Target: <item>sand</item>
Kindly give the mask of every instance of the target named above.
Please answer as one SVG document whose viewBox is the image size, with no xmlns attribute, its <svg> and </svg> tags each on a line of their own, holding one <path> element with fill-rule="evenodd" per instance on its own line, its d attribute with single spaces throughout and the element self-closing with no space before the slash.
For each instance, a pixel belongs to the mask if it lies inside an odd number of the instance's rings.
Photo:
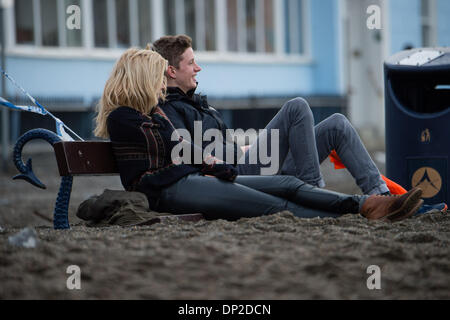
<svg viewBox="0 0 450 320">
<path fill-rule="evenodd" d="M 59 182 L 58 175 L 52 153 L 33 153 L 33 159 L 36 175 L 48 186 L 48 190 L 40 190 L 23 181 L 11 181 L 16 169 L 0 174 L 0 299 L 279 299 L 450 299 L 450 219 L 447 213 L 434 213 L 412 218 L 398 223 L 369 222 L 359 215 L 346 215 L 338 219 L 298 219 L 288 212 L 257 218 L 229 222 L 221 220 L 215 221 L 183 222 L 175 220 L 149 226 L 126 228 L 119 227 L 89 228 L 74 215 L 79 204 L 93 194 L 100 194 L 106 188 L 120 190 L 119 177 L 75 177 L 70 209 L 71 230 L 53 230 L 52 223 L 42 217 L 51 218 Z M 346 192 L 356 192 L 357 188 L 344 170 L 336 172 L 326 163 L 323 168 L 331 189 Z M 28 226 L 36 230 L 38 241 L 36 248 L 15 247 L 7 239 Z M 81 289 L 69 290 L 66 285 L 68 277 L 67 268 L 72 265 L 79 266 L 81 274 Z M 380 289 L 368 289 L 367 282 L 372 273 L 368 273 L 368 266 L 378 265 L 380 272 Z"/>
</svg>

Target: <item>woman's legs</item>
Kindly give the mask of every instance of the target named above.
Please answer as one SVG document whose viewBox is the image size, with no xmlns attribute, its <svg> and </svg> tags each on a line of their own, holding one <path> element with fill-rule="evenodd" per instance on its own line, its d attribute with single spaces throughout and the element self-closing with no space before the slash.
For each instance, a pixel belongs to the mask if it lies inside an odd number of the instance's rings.
<svg viewBox="0 0 450 320">
<path fill-rule="evenodd" d="M 295 216 L 303 218 L 326 217 L 339 217 L 340 215 L 329 211 L 318 209 L 310 208 L 294 203 L 283 198 L 259 191 L 247 186 L 241 184 L 237 182 L 233 183 L 223 181 L 216 178 L 203 176 L 199 174 L 191 174 L 181 179 L 177 182 L 163 190 L 160 199 L 158 211 L 178 214 L 201 213 L 208 219 L 218 219 L 235 220 L 245 217 L 254 217 L 271 214 L 286 210 L 292 212 Z M 265 178 L 257 176 L 253 178 Z"/>
</svg>

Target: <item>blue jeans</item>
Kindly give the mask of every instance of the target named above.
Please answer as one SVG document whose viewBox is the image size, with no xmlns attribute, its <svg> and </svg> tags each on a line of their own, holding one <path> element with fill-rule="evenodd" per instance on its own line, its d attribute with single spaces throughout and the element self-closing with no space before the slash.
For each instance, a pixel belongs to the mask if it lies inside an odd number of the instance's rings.
<svg viewBox="0 0 450 320">
<path fill-rule="evenodd" d="M 343 114 L 334 114 L 315 126 L 311 109 L 306 101 L 300 97 L 287 102 L 266 127 L 268 135 L 260 135 L 256 141 L 245 154 L 245 164 L 238 164 L 238 171 L 240 175 L 261 175 L 261 169 L 270 165 L 263 165 L 258 158 L 256 164 L 250 164 L 250 155 L 253 148 L 258 145 L 267 145 L 268 149 L 267 154 L 271 156 L 271 129 L 279 129 L 279 171 L 275 174 L 284 175 L 292 175 L 307 183 L 322 188 L 326 186 L 320 170 L 320 164 L 330 155 L 331 151 L 335 150 L 345 166 L 354 178 L 356 183 L 364 194 L 381 194 L 389 191 L 378 169 L 368 153 L 355 129 Z"/>
</svg>

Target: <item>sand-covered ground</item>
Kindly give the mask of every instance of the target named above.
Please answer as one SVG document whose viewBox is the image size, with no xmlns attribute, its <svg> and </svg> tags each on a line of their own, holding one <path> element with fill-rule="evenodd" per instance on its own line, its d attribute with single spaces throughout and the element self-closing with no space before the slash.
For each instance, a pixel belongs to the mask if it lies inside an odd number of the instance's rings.
<svg viewBox="0 0 450 320">
<path fill-rule="evenodd" d="M 337 219 L 298 219 L 288 212 L 252 219 L 242 219 L 236 222 L 218 221 L 182 222 L 175 220 L 143 227 L 88 228 L 75 215 L 78 205 L 90 196 L 102 193 L 105 188 L 121 190 L 119 177 L 75 177 L 70 208 L 71 230 L 56 231 L 45 217 L 51 218 L 60 180 L 53 155 L 47 151 L 32 154 L 35 174 L 48 186 L 47 190 L 38 189 L 23 181 L 11 181 L 15 168 L 0 174 L 0 299 L 330 299 L 450 299 L 450 218 L 447 214 L 435 213 L 413 218 L 394 224 L 368 221 L 358 215 L 347 215 Z M 345 171 L 334 171 L 328 162 L 322 165 L 330 189 L 346 192 L 358 192 L 351 178 Z M 36 230 L 38 241 L 36 248 L 22 248 L 11 245 L 7 239 L 29 225 Z M 65 286 L 68 278 L 67 268 L 72 265 L 79 266 L 81 273 L 81 290 L 70 290 Z M 368 290 L 368 267 L 374 265 L 380 268 L 381 289 Z"/>
</svg>

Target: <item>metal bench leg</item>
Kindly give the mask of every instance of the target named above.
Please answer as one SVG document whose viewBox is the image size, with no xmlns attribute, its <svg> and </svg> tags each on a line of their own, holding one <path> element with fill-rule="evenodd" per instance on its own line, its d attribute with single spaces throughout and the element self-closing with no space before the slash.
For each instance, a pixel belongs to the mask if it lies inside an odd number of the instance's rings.
<svg viewBox="0 0 450 320">
<path fill-rule="evenodd" d="M 54 216 L 53 221 L 54 225 L 54 229 L 70 229 L 68 217 L 68 212 L 70 199 L 71 195 L 73 178 L 72 176 L 64 176 L 62 178 L 54 210 Z"/>
<path fill-rule="evenodd" d="M 32 162 L 30 158 L 25 165 L 22 159 L 22 149 L 27 142 L 34 139 L 42 139 L 48 142 L 52 145 L 62 140 L 54 133 L 45 129 L 32 129 L 20 137 L 16 143 L 13 153 L 13 159 L 17 169 L 22 173 L 16 176 L 12 179 L 22 179 L 39 188 L 45 189 L 46 187 L 34 174 L 32 168 Z M 70 228 L 68 220 L 68 210 L 72 187 L 73 177 L 71 176 L 64 176 L 61 181 L 60 188 L 57 198 L 54 211 L 54 229 L 66 229 Z"/>
</svg>

